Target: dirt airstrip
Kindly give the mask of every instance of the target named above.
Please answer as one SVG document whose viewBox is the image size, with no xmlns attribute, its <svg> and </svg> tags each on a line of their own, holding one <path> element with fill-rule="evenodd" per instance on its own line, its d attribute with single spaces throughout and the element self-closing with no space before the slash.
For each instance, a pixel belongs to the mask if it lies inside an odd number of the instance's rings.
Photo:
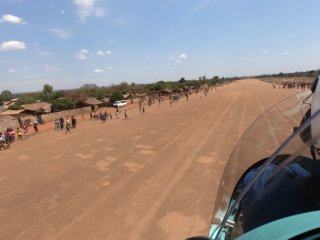
<svg viewBox="0 0 320 240">
<path fill-rule="evenodd" d="M 242 80 L 209 92 L 207 97 L 194 95 L 170 106 L 169 102 L 162 103 L 160 107 L 156 104 L 151 107 L 146 106 L 146 114 L 140 114 L 137 108 L 128 110 L 129 120 L 123 119 L 108 121 L 104 124 L 92 120 L 81 121 L 76 129 L 68 135 L 58 131 L 50 130 L 31 137 L 28 141 L 13 144 L 11 149 L 0 152 L 0 239 L 85 239 L 129 239 L 133 240 L 144 239 L 182 239 L 196 235 L 207 235 L 219 182 L 228 157 L 240 136 L 248 127 L 264 110 L 285 97 L 294 94 L 297 90 L 272 89 L 270 84 L 254 80 Z"/>
</svg>

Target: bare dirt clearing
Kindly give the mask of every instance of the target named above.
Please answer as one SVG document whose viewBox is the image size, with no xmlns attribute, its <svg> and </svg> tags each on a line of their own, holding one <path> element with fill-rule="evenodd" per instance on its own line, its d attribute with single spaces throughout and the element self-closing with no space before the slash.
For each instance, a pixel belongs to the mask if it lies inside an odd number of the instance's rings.
<svg viewBox="0 0 320 240">
<path fill-rule="evenodd" d="M 209 92 L 208 96 L 193 95 L 188 101 L 184 100 L 170 107 L 170 102 L 146 108 L 146 114 L 139 114 L 137 109 L 128 110 L 130 120 L 113 120 L 103 124 L 96 121 L 83 121 L 70 135 L 51 130 L 33 137 L 26 142 L 15 143 L 9 150 L 0 151 L 0 239 L 132 239 L 182 239 L 194 235 L 206 235 L 209 227 L 218 185 L 226 162 L 239 137 L 258 116 L 269 107 L 287 96 L 294 94 L 297 90 L 272 89 L 271 85 L 260 81 L 250 80 L 242 80 Z"/>
</svg>

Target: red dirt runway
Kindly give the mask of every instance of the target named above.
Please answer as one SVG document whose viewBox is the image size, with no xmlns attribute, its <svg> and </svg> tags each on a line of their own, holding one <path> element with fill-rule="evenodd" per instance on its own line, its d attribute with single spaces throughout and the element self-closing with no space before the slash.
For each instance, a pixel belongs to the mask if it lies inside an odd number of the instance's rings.
<svg viewBox="0 0 320 240">
<path fill-rule="evenodd" d="M 51 130 L 32 137 L 27 141 L 13 144 L 10 150 L 0 151 L 0 239 L 85 239 L 129 239 L 133 240 L 182 239 L 195 235 L 207 235 L 212 215 L 217 188 L 227 159 L 240 136 L 263 111 L 281 99 L 293 94 L 296 90 L 273 89 L 269 84 L 253 80 L 242 80 L 209 92 L 208 96 L 193 95 L 188 101 L 184 99 L 170 107 L 169 101 L 164 103 L 159 107 L 157 103 L 151 107 L 146 106 L 146 114 L 140 114 L 137 109 L 130 109 L 128 113 L 130 120 L 123 119 L 107 121 L 104 125 L 97 121 L 83 121 L 69 134 Z"/>
</svg>

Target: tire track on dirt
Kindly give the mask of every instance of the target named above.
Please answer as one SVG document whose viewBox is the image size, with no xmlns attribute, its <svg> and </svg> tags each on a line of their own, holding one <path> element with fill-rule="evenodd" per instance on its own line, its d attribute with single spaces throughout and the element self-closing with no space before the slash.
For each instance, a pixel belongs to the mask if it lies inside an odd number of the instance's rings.
<svg viewBox="0 0 320 240">
<path fill-rule="evenodd" d="M 195 115 L 198 116 L 196 120 L 193 120 L 191 124 L 189 124 L 187 128 L 186 128 L 182 131 L 174 136 L 171 140 L 164 145 L 162 146 L 161 150 L 157 151 L 157 155 L 161 154 L 161 153 L 166 151 L 168 147 L 170 147 L 176 143 L 178 141 L 180 141 L 181 136 L 184 134 L 188 133 L 190 128 L 193 128 L 198 125 L 199 121 L 201 121 L 203 117 L 204 116 L 202 115 L 207 113 L 202 113 L 199 109 L 199 114 Z M 120 191 L 122 186 L 125 186 L 128 182 L 132 181 L 132 178 L 138 177 L 140 171 L 143 171 L 143 169 L 136 172 L 131 176 L 126 176 L 127 178 L 122 181 L 118 182 L 118 185 L 116 186 L 107 193 L 102 196 L 99 200 L 96 200 L 96 205 L 97 205 L 110 195 L 116 193 L 114 192 Z M 81 216 L 79 216 L 71 223 L 66 227 L 65 226 L 65 230 L 61 231 L 55 238 L 60 238 L 58 237 L 75 223 L 85 216 L 91 209 L 95 207 L 96 206 L 92 206 L 81 214 Z M 155 157 L 151 157 L 147 164 L 152 165 L 154 159 L 158 156 L 153 156 Z M 115 172 L 119 171 L 115 167 Z M 119 169 L 122 167 L 120 166 L 117 168 Z"/>
<path fill-rule="evenodd" d="M 81 186 L 86 189 L 87 188 L 89 188 L 92 184 L 90 185 L 89 181 L 85 181 L 90 179 L 83 178 L 83 176 L 82 176 L 82 180 L 85 182 L 87 182 L 89 183 L 85 186 Z M 45 166 L 47 162 L 51 162 L 50 158 L 48 161 L 42 162 L 41 167 L 40 165 L 39 167 L 40 163 L 36 169 L 40 169 L 43 168 L 44 164 Z M 74 161 L 68 161 L 68 164 L 64 164 L 64 168 L 68 168 L 69 166 L 73 165 Z M 117 141 L 113 141 L 113 143 L 120 142 L 121 142 L 121 139 Z M 197 122 L 193 122 L 195 123 L 192 125 L 189 126 L 192 127 L 192 126 L 197 124 Z M 168 128 L 169 128 L 173 125 L 167 124 Z M 172 144 L 173 143 L 175 142 L 173 141 L 171 142 L 169 142 L 168 145 Z M 179 138 L 179 135 L 176 135 L 177 138 Z M 200 120 L 202 116 L 199 116 L 199 118 Z M 180 120 L 178 119 L 175 121 L 177 122 Z M 184 130 L 187 131 L 188 131 L 188 129 Z M 34 157 L 38 157 L 36 156 L 38 155 L 34 156 Z M 198 116 L 198 115 L 199 114 L 195 115 Z M 183 134 L 183 132 L 180 133 Z M 41 155 L 40 152 L 39 155 Z M 40 179 L 39 179 L 40 181 L 42 180 Z M 81 195 L 81 194 L 82 193 L 78 194 Z M 28 193 L 31 194 L 33 193 Z M 121 151 L 120 149 L 119 151 Z M 17 174 L 19 174 L 18 172 Z M 95 184 L 94 182 L 93 184 Z M 76 195 L 75 197 L 77 197 Z M 14 208 L 13 210 L 15 210 Z"/>
<path fill-rule="evenodd" d="M 147 167 L 136 172 L 125 181 L 124 181 L 120 183 L 109 192 L 103 196 L 101 198 L 96 204 L 88 209 L 75 219 L 72 223 L 68 224 L 63 231 L 62 231 L 57 235 L 56 235 L 55 239 L 57 239 L 73 225 L 78 221 L 79 221 L 94 208 L 98 208 L 98 205 L 102 203 L 105 199 L 107 197 L 112 194 L 116 194 L 116 192 L 120 192 L 121 188 L 124 187 L 131 188 L 127 186 L 128 185 L 126 184 L 132 182 L 134 178 L 140 178 L 140 174 L 138 174 L 142 171 L 148 171 L 152 172 L 157 171 L 158 168 L 153 166 L 153 160 L 161 155 L 162 152 L 166 152 L 168 148 L 174 146 L 176 142 L 180 141 L 181 136 L 185 134 L 189 135 L 190 129 L 194 128 L 196 126 L 203 120 L 203 116 L 208 113 L 200 111 L 198 112 L 201 114 L 197 114 L 197 119 L 190 124 L 189 124 L 187 128 L 186 128 L 173 138 L 166 144 L 162 146 L 160 150 L 158 151 L 156 156 L 152 157 L 148 164 L 148 165 L 152 167 L 147 169 Z M 228 109 L 230 109 L 229 108 L 225 111 L 226 113 Z M 235 101 L 236 97 L 234 100 Z M 230 106 L 232 105 L 231 103 Z"/>
<path fill-rule="evenodd" d="M 224 117 L 237 99 L 239 94 L 237 94 L 230 103 L 225 109 L 209 132 L 203 138 L 202 143 L 193 150 L 191 155 L 185 156 L 186 158 L 182 157 L 182 159 L 185 159 L 183 166 L 179 169 L 170 182 L 167 186 L 165 191 L 159 196 L 157 202 L 152 205 L 149 211 L 145 213 L 145 217 L 141 220 L 135 230 L 130 235 L 132 240 L 139 240 L 143 231 L 147 227 L 148 223 L 152 220 L 163 203 L 170 193 L 175 187 L 178 183 L 179 179 L 181 179 L 190 166 L 192 162 L 198 154 L 202 147 L 215 130 L 219 123 Z"/>
</svg>

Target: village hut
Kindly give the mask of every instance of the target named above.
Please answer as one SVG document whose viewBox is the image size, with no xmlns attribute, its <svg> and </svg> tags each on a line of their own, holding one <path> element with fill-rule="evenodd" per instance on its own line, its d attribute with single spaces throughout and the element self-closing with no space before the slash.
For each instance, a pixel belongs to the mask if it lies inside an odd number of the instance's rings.
<svg viewBox="0 0 320 240">
<path fill-rule="evenodd" d="M 99 108 L 100 107 L 104 105 L 104 102 L 99 100 L 98 99 L 94 97 L 91 97 L 86 99 L 82 101 L 81 102 L 82 106 L 90 106 L 92 111 L 97 111 Z"/>
<path fill-rule="evenodd" d="M 38 102 L 30 104 L 25 104 L 21 105 L 22 108 L 29 111 L 27 112 L 32 114 L 35 118 L 35 122 L 36 121 L 40 124 L 44 124 L 44 121 L 41 115 L 45 114 L 49 114 L 51 111 L 51 104 L 47 102 Z M 29 117 L 26 121 L 32 121 Z"/>
<path fill-rule="evenodd" d="M 15 127 L 20 127 L 20 124 L 17 118 L 13 117 L 12 116 L 1 113 L 0 114 L 0 132 L 5 132 L 8 127 L 17 128 Z"/>
<path fill-rule="evenodd" d="M 47 102 L 38 102 L 30 104 L 25 104 L 21 105 L 22 108 L 31 112 L 33 112 L 34 115 L 49 114 L 51 111 L 51 104 Z"/>
<path fill-rule="evenodd" d="M 34 118 L 34 112 L 26 109 L 22 109 L 18 110 L 7 110 L 4 112 L 0 114 L 4 115 L 9 116 L 13 119 L 17 120 L 18 121 L 20 126 L 25 123 L 28 125 L 30 125 Z"/>
</svg>

